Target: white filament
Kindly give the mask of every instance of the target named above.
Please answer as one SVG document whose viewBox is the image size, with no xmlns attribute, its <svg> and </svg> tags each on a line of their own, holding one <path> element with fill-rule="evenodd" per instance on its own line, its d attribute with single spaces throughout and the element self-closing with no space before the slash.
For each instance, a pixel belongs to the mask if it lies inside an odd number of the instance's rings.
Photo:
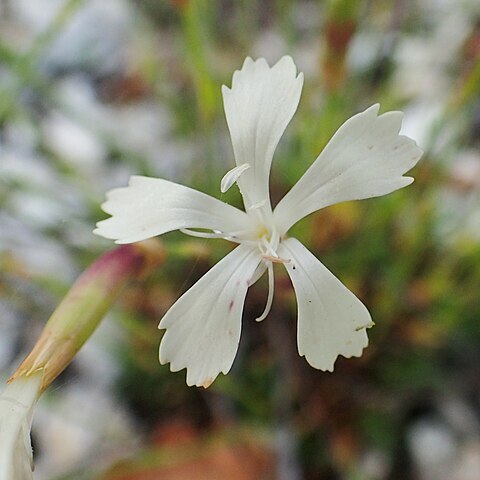
<svg viewBox="0 0 480 480">
<path fill-rule="evenodd" d="M 220 231 L 206 232 L 198 231 L 186 228 L 179 229 L 184 234 L 191 236 L 199 238 L 213 239 L 218 238 L 224 239 L 236 243 L 243 243 L 241 242 L 247 243 L 247 241 L 244 242 L 239 236 L 246 232 L 234 232 L 230 234 L 225 233 Z"/>
<path fill-rule="evenodd" d="M 181 232 L 188 235 L 195 237 L 202 238 L 225 238 L 225 234 L 221 232 L 216 231 L 214 232 L 204 232 L 192 230 L 187 228 L 182 228 L 184 229 L 180 229 Z"/>
<path fill-rule="evenodd" d="M 267 262 L 268 278 L 268 283 L 269 289 L 268 293 L 267 302 L 264 311 L 260 317 L 256 318 L 257 322 L 263 321 L 268 315 L 271 309 L 273 301 L 274 291 L 274 277 L 273 266 L 271 262 Z"/>
<path fill-rule="evenodd" d="M 238 178 L 247 170 L 252 166 L 248 163 L 244 163 L 229 170 L 224 176 L 221 181 L 221 192 L 224 193 L 229 190 L 234 183 L 237 182 Z"/>
</svg>

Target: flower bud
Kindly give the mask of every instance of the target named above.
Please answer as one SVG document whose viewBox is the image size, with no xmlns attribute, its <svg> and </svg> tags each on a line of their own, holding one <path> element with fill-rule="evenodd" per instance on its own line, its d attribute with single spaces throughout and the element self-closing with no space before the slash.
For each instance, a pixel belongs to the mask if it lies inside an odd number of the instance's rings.
<svg viewBox="0 0 480 480">
<path fill-rule="evenodd" d="M 90 266 L 78 279 L 48 321 L 39 339 L 32 350 L 10 379 L 6 388 L 0 395 L 0 480 L 32 480 L 33 460 L 30 433 L 34 406 L 40 395 L 67 366 L 81 347 L 90 336 L 129 280 L 140 276 L 163 261 L 163 251 L 156 240 L 150 240 L 136 244 L 121 246 L 105 254 Z"/>
<path fill-rule="evenodd" d="M 78 279 L 49 319 L 39 339 L 31 352 L 22 363 L 9 381 L 10 382 L 22 375 L 27 376 L 37 372 L 42 372 L 41 391 L 45 390 L 70 362 L 81 347 L 94 331 L 127 282 L 163 260 L 163 252 L 156 241 L 146 241 L 135 244 L 123 245 L 105 254 L 92 264 Z"/>
</svg>

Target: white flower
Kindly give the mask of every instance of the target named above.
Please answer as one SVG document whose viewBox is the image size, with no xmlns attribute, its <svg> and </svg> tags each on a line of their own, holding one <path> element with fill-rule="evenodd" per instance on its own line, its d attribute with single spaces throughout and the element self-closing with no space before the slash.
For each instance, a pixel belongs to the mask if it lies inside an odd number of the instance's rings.
<svg viewBox="0 0 480 480">
<path fill-rule="evenodd" d="M 365 306 L 322 264 L 297 240 L 285 235 L 295 223 L 312 212 L 336 203 L 384 195 L 410 184 L 414 179 L 402 176 L 417 163 L 423 153 L 410 138 L 399 135 L 402 112 L 389 112 L 378 116 L 379 105 L 375 105 L 349 119 L 340 128 L 313 164 L 272 211 L 269 193 L 269 175 L 273 154 L 281 137 L 297 108 L 303 84 L 303 75 L 297 73 L 293 60 L 287 55 L 271 68 L 264 59 L 246 59 L 241 70 L 234 73 L 231 90 L 224 86 L 222 90 L 226 116 L 232 140 L 236 166 L 223 177 L 221 184 L 222 192 L 237 182 L 243 198 L 245 212 L 198 191 L 161 179 L 133 176 L 128 187 L 111 190 L 102 208 L 113 217 L 98 223 L 95 233 L 121 243 L 134 242 L 177 229 L 194 236 L 222 238 L 237 243 L 237 247 L 208 272 L 173 305 L 160 322 L 159 328 L 166 329 L 160 348 L 161 364 L 170 362 L 172 372 L 187 368 L 187 384 L 208 387 L 221 371 L 225 374 L 230 370 L 239 344 L 242 312 L 247 290 L 264 272 L 268 271 L 269 291 L 265 311 L 257 320 L 265 318 L 271 307 L 274 288 L 273 263 L 283 263 L 292 281 L 298 302 L 298 351 L 314 368 L 332 371 L 337 356 L 360 356 L 368 341 L 366 329 L 374 324 Z"/>
<path fill-rule="evenodd" d="M 30 431 L 34 406 L 39 396 L 41 380 L 41 373 L 26 377 L 20 376 L 9 384 L 0 396 L 0 480 L 31 480 L 33 467 L 32 450 L 30 438 Z"/>
</svg>

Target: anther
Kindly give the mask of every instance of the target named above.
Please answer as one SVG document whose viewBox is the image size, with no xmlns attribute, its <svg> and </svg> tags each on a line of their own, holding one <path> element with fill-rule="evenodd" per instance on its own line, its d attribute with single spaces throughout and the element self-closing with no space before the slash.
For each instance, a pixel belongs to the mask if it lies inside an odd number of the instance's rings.
<svg viewBox="0 0 480 480">
<path fill-rule="evenodd" d="M 274 263 L 281 264 L 286 264 L 291 262 L 291 259 L 282 259 L 282 258 L 264 254 L 262 256 L 263 259 Z"/>
</svg>

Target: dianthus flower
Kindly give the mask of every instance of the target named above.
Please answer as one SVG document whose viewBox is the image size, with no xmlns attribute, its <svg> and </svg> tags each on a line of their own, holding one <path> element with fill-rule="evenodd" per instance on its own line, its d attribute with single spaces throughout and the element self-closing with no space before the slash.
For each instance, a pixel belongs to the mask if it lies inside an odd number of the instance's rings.
<svg viewBox="0 0 480 480">
<path fill-rule="evenodd" d="M 223 238 L 238 245 L 177 300 L 160 322 L 159 328 L 166 330 L 160 345 L 160 362 L 170 364 L 172 372 L 187 368 L 187 384 L 208 387 L 221 371 L 226 374 L 232 366 L 239 344 L 242 312 L 248 288 L 267 271 L 269 288 L 265 311 L 257 320 L 263 320 L 271 310 L 274 288 L 274 263 L 284 265 L 293 284 L 298 303 L 298 352 L 315 368 L 332 371 L 338 354 L 346 357 L 359 356 L 368 343 L 366 329 L 374 324 L 365 306 L 311 253 L 296 239 L 287 237 L 288 229 L 310 213 L 336 203 L 385 195 L 410 184 L 414 179 L 402 176 L 417 163 L 422 153 L 413 140 L 399 134 L 403 113 L 394 111 L 378 115 L 379 105 L 375 105 L 347 120 L 339 129 L 313 164 L 273 210 L 270 202 L 269 177 L 272 159 L 279 140 L 297 109 L 303 84 L 303 74 L 298 74 L 292 58 L 285 56 L 271 68 L 264 59 L 246 59 L 241 70 L 234 73 L 231 88 L 222 88 L 226 117 L 232 141 L 236 166 L 223 177 L 220 188 L 224 192 L 237 182 L 243 199 L 245 212 L 199 191 L 162 179 L 132 176 L 128 186 L 110 191 L 102 209 L 112 217 L 98 223 L 95 233 L 120 243 L 134 242 L 175 230 L 198 237 Z"/>
</svg>

